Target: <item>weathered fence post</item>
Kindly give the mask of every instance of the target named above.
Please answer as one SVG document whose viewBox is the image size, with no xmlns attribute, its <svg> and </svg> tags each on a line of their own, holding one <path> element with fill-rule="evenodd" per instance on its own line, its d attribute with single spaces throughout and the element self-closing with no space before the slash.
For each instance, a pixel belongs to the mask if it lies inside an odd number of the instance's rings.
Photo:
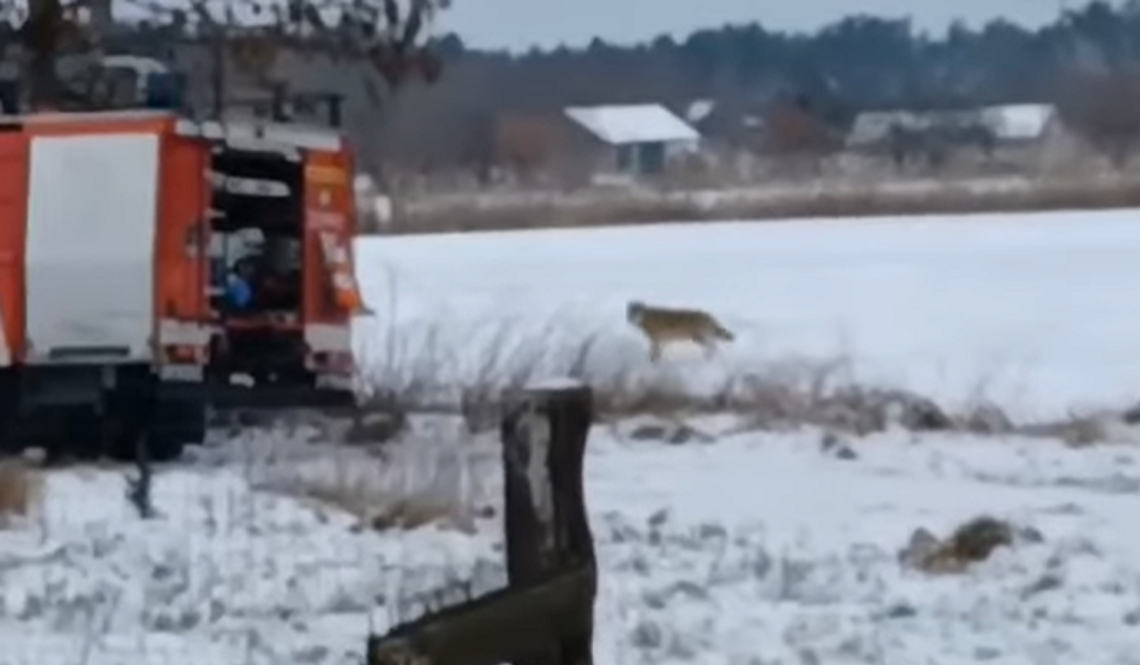
<svg viewBox="0 0 1140 665">
<path fill-rule="evenodd" d="M 548 579 L 563 571 L 583 568 L 588 571 L 590 599 L 596 595 L 596 563 L 584 496 L 583 477 L 585 449 L 593 417 L 592 391 L 586 386 L 575 382 L 556 385 L 534 387 L 505 397 L 501 436 L 503 445 L 505 525 L 508 579 L 511 587 L 532 585 Z M 513 665 L 590 665 L 592 661 L 593 608 L 591 603 L 568 635 L 565 627 L 552 627 L 551 652 L 516 661 Z"/>
<path fill-rule="evenodd" d="M 398 626 L 381 636 L 368 636 L 367 665 L 497 665 L 506 661 L 516 665 L 592 665 L 593 611 L 597 585 L 596 562 L 584 498 L 583 475 L 586 445 L 594 411 L 591 388 L 577 383 L 560 383 L 533 387 L 503 395 L 501 430 L 503 447 L 505 520 L 508 587 Z"/>
</svg>

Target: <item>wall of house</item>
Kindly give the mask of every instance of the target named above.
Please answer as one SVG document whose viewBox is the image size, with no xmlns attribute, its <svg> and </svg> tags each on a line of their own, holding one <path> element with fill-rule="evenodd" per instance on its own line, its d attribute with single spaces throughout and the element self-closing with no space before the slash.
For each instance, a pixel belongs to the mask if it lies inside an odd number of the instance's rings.
<svg viewBox="0 0 1140 665">
<path fill-rule="evenodd" d="M 616 146 L 615 151 L 617 160 L 616 171 L 633 175 L 656 175 L 665 172 L 668 159 L 667 143 L 663 142 L 647 142 Z"/>
<path fill-rule="evenodd" d="M 496 165 L 508 173 L 510 178 L 522 182 L 544 182 L 561 185 L 584 185 L 591 181 L 592 174 L 600 172 L 614 172 L 617 168 L 617 154 L 613 147 L 603 143 L 558 112 L 545 114 L 510 115 L 499 118 L 496 123 L 494 147 Z"/>
<path fill-rule="evenodd" d="M 536 115 L 505 115 L 497 119 L 494 139 L 496 165 L 507 173 L 508 178 L 521 182 L 545 182 L 566 186 L 595 184 L 600 180 L 608 182 L 668 172 L 676 162 L 699 153 L 700 141 L 668 141 L 619 146 L 607 144 L 560 113 Z"/>
</svg>

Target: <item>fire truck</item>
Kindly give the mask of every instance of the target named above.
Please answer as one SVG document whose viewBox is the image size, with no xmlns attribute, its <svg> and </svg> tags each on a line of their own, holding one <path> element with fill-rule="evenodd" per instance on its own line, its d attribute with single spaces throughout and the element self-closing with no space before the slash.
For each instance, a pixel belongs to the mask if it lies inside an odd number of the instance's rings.
<svg viewBox="0 0 1140 665">
<path fill-rule="evenodd" d="M 155 461 L 178 459 L 185 446 L 203 442 L 209 409 L 249 406 L 351 405 L 354 400 L 351 319 L 364 310 L 354 276 L 351 247 L 355 226 L 352 152 L 339 132 L 327 128 L 255 121 L 236 123 L 191 120 L 173 111 L 132 109 L 0 116 L 0 450 L 10 453 L 37 446 L 50 455 L 103 456 L 129 460 L 142 450 Z"/>
</svg>

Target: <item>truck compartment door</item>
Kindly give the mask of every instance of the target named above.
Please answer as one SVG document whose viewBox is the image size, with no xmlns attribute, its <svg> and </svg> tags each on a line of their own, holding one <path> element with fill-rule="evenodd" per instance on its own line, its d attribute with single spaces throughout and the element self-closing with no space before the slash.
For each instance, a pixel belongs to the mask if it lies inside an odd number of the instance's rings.
<svg viewBox="0 0 1140 665">
<path fill-rule="evenodd" d="M 31 139 L 26 252 L 26 334 L 29 362 L 67 362 L 101 357 L 110 362 L 151 361 L 155 303 L 154 268 L 159 161 L 159 137 L 157 133 L 128 133 L 37 136 Z"/>
</svg>

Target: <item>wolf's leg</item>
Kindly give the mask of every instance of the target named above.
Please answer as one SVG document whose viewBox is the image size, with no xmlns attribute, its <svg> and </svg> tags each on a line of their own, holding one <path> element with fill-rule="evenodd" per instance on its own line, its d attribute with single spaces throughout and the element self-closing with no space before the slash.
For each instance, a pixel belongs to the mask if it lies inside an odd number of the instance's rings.
<svg viewBox="0 0 1140 665">
<path fill-rule="evenodd" d="M 708 333 L 702 333 L 691 336 L 691 342 L 702 349 L 705 359 L 711 358 L 715 350 L 715 341 Z"/>
<path fill-rule="evenodd" d="M 661 344 L 657 341 L 651 341 L 651 343 L 649 355 L 651 362 L 656 363 L 660 360 L 661 354 Z"/>
<path fill-rule="evenodd" d="M 714 341 L 706 338 L 701 340 L 700 344 L 704 350 L 704 355 L 706 360 L 711 359 L 714 355 L 716 351 L 716 345 Z"/>
</svg>

